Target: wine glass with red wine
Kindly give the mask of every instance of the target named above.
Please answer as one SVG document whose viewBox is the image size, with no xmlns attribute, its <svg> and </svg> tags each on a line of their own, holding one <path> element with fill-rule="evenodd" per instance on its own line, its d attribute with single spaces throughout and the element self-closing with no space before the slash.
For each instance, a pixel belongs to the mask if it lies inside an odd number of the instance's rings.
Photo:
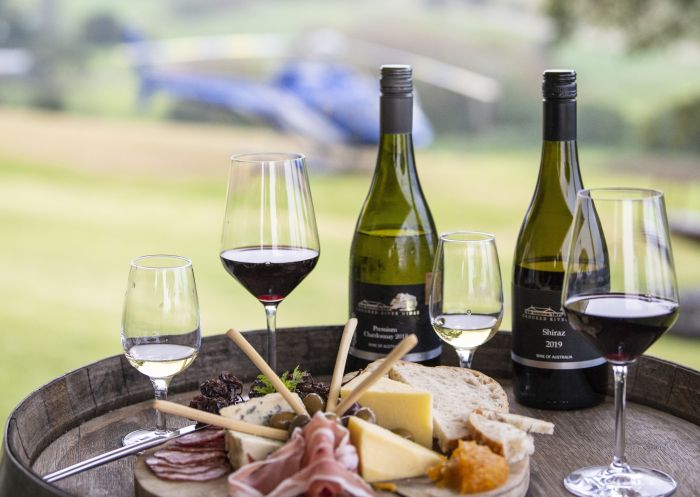
<svg viewBox="0 0 700 497">
<path fill-rule="evenodd" d="M 276 311 L 279 304 L 315 267 L 320 253 L 319 242 L 313 206 L 306 170 L 304 156 L 298 154 L 280 153 L 237 154 L 231 158 L 225 216 L 223 225 L 220 258 L 226 270 L 263 304 L 267 318 L 267 361 L 273 370 L 277 370 L 276 335 Z"/>
<path fill-rule="evenodd" d="M 580 496 L 632 496 L 636 497 L 667 496 L 675 491 L 676 483 L 671 476 L 659 470 L 629 466 L 625 458 L 625 388 L 628 365 L 632 363 L 675 323 L 679 309 L 678 294 L 663 194 L 653 190 L 622 188 L 584 190 L 579 191 L 572 229 L 569 254 L 562 296 L 563 306 L 571 326 L 592 343 L 613 367 L 615 388 L 615 452 L 611 465 L 578 469 L 567 476 L 563 482 L 569 491 Z"/>
</svg>

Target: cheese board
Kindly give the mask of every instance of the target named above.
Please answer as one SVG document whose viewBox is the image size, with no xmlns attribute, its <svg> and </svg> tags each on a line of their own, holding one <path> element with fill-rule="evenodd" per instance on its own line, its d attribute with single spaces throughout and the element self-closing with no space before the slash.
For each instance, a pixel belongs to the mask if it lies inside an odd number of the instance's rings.
<svg viewBox="0 0 700 497">
<path fill-rule="evenodd" d="M 219 497 L 228 497 L 225 477 L 205 482 L 173 482 L 157 478 L 146 465 L 145 460 L 150 452 L 140 456 L 134 462 L 134 483 L 135 497 L 192 497 L 196 496 Z M 522 461 L 510 466 L 511 472 L 507 481 L 503 486 L 493 491 L 470 494 L 470 497 L 522 497 L 526 495 L 529 482 L 530 469 L 528 457 Z M 406 497 L 454 497 L 459 494 L 449 490 L 436 488 L 428 478 L 416 478 L 397 483 L 397 493 L 385 492 L 376 492 L 383 496 L 393 496 L 397 494 Z"/>
<path fill-rule="evenodd" d="M 53 484 L 42 482 L 41 476 L 119 446 L 119 435 L 153 423 L 152 386 L 119 355 L 83 367 L 57 379 L 33 393 L 12 412 L 4 431 L 3 454 L 0 460 L 0 494 L 16 497 L 131 497 L 135 494 L 133 473 L 134 457 L 122 459 Z M 674 475 L 679 481 L 678 496 L 692 496 L 700 484 L 700 474 L 696 471 L 700 450 L 696 442 L 700 437 L 700 372 L 644 355 L 630 370 L 628 417 L 631 431 L 645 434 L 628 442 L 628 458 L 640 465 L 657 467 Z M 613 417 L 610 398 L 600 406 L 583 411 L 565 412 L 540 411 L 518 405 L 512 398 L 510 382 L 510 332 L 500 332 L 475 356 L 474 367 L 496 379 L 508 394 L 512 412 L 546 419 L 556 424 L 556 435 L 539 444 L 530 461 L 530 480 L 527 497 L 568 496 L 561 479 L 576 465 L 595 464 L 609 457 Z M 251 381 L 259 372 L 224 334 L 203 338 L 200 358 L 173 382 L 171 400 L 186 404 L 196 392 L 202 378 L 211 377 L 223 369 L 235 370 L 245 381 Z M 286 353 L 280 356 L 281 369 L 292 369 L 303 357 L 305 367 L 319 375 L 330 375 L 333 368 L 334 351 L 338 349 L 343 326 L 323 326 L 279 330 L 279 345 Z M 265 330 L 245 333 L 257 350 L 264 350 Z M 450 350 L 443 354 L 443 364 L 457 365 L 457 358 Z M 187 420 L 172 417 L 168 423 L 175 428 L 190 424 Z"/>
</svg>

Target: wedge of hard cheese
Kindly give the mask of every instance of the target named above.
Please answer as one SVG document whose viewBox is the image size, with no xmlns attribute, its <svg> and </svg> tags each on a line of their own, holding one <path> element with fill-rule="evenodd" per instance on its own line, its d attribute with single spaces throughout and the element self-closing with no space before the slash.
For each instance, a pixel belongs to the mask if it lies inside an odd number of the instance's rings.
<svg viewBox="0 0 700 497">
<path fill-rule="evenodd" d="M 437 438 L 441 450 L 445 452 L 455 447 L 459 439 L 469 438 L 469 432 L 467 428 L 467 420 L 473 409 L 482 408 L 497 412 L 508 412 L 508 401 L 506 393 L 497 381 L 477 371 L 464 368 L 444 366 L 428 367 L 409 362 L 399 361 L 389 372 L 390 378 L 433 393 L 433 435 Z M 366 371 L 370 371 L 376 367 L 377 362 L 369 365 Z"/>
<path fill-rule="evenodd" d="M 349 420 L 348 424 L 351 440 L 359 455 L 361 476 L 370 483 L 374 482 L 424 476 L 429 468 L 443 461 L 444 457 L 437 453 L 397 435 L 382 427 L 352 416 Z"/>
<path fill-rule="evenodd" d="M 381 378 L 357 400 L 359 404 L 372 410 L 376 416 L 377 424 L 390 430 L 401 429 L 409 431 L 414 437 L 415 442 L 428 448 L 433 448 L 433 424 L 432 397 L 431 393 L 388 378 Z M 370 373 L 362 373 L 341 388 L 341 397 L 347 397 Z"/>
<path fill-rule="evenodd" d="M 233 469 L 235 470 L 251 462 L 263 459 L 283 445 L 283 442 L 253 435 L 246 434 L 227 429 L 225 439 L 227 455 Z"/>
<path fill-rule="evenodd" d="M 467 423 L 468 430 L 472 439 L 489 447 L 496 453 L 504 456 L 510 464 L 518 462 L 534 452 L 534 442 L 531 436 L 524 431 L 509 424 L 496 420 L 491 420 L 473 411 L 469 416 Z"/>
</svg>

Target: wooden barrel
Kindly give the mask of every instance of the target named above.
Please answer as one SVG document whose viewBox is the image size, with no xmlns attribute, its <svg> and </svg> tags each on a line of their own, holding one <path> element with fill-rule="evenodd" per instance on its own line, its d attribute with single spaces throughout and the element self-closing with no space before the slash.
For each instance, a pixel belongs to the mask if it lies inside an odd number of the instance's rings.
<svg viewBox="0 0 700 497">
<path fill-rule="evenodd" d="M 0 458 L 0 496 L 18 497 L 71 496 L 133 497 L 132 468 L 134 457 L 125 458 L 49 485 L 43 482 L 40 476 L 119 446 L 121 436 L 131 430 L 153 424 L 153 414 L 146 403 L 153 397 L 152 384 L 121 356 L 114 356 L 81 368 L 55 380 L 31 394 L 11 414 L 5 427 L 2 454 Z M 700 373 L 659 359 L 643 357 L 630 370 L 628 391 L 628 459 L 636 464 L 650 466 L 669 472 L 679 481 L 678 495 L 694 495 L 700 486 Z M 610 401 L 591 409 L 568 412 L 550 412 L 530 409 L 511 403 L 512 411 L 552 420 L 557 426 L 555 436 L 538 438 L 536 452 L 531 460 L 530 496 L 568 495 L 560 482 L 567 472 L 583 465 L 603 464 L 611 460 L 613 409 Z M 342 326 L 280 329 L 278 341 L 280 369 L 291 369 L 298 364 L 318 376 L 331 374 Z M 231 371 L 244 381 L 251 381 L 258 373 L 254 366 L 226 336 L 205 337 L 198 358 L 189 369 L 175 378 L 171 387 L 172 399 L 184 401 L 191 397 L 201 381 L 215 376 L 224 368 Z M 508 392 L 511 377 L 510 332 L 499 332 L 496 337 L 477 351 L 474 367 L 500 380 Z M 253 345 L 262 352 L 266 332 L 259 330 L 245 334 Z M 457 361 L 453 351 L 446 348 L 443 363 L 455 365 Z M 187 420 L 169 419 L 171 426 L 187 425 Z"/>
</svg>

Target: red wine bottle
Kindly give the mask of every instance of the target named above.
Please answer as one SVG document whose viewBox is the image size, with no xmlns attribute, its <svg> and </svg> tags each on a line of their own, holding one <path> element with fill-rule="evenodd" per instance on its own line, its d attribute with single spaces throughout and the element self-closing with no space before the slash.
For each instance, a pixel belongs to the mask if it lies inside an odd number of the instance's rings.
<svg viewBox="0 0 700 497">
<path fill-rule="evenodd" d="M 605 360 L 587 340 L 569 325 L 561 303 L 561 297 L 565 266 L 564 256 L 567 246 L 577 192 L 583 188 L 579 169 L 576 135 L 576 99 L 577 95 L 576 74 L 573 70 L 549 70 L 544 73 L 543 86 L 543 142 L 540 169 L 535 191 L 518 236 L 514 260 L 514 276 L 512 290 L 512 334 L 513 386 L 516 399 L 521 404 L 544 409 L 575 409 L 596 405 L 604 399 L 607 382 L 607 365 Z M 590 274 L 601 279 L 600 288 L 604 287 L 608 272 L 601 270 Z"/>
</svg>

